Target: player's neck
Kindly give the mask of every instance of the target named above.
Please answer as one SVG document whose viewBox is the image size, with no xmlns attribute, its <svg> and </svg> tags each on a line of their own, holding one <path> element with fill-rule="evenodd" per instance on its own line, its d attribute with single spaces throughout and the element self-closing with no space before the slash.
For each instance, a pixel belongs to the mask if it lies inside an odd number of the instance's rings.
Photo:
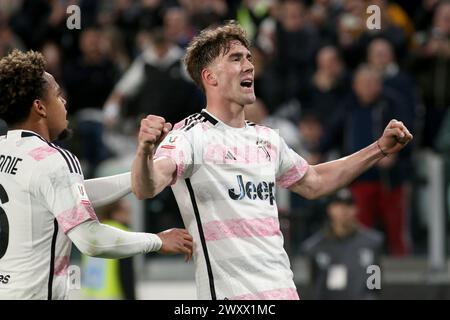
<svg viewBox="0 0 450 320">
<path fill-rule="evenodd" d="M 49 133 L 48 129 L 44 128 L 40 123 L 31 123 L 26 121 L 15 125 L 11 125 L 10 128 L 12 130 L 25 130 L 34 132 L 42 137 L 48 141 L 50 141 Z"/>
<path fill-rule="evenodd" d="M 227 103 L 213 103 L 215 102 L 210 103 L 208 102 L 206 109 L 209 112 L 214 116 L 227 125 L 231 127 L 237 128 L 241 128 L 245 126 L 245 118 L 244 107 L 231 102 Z"/>
</svg>

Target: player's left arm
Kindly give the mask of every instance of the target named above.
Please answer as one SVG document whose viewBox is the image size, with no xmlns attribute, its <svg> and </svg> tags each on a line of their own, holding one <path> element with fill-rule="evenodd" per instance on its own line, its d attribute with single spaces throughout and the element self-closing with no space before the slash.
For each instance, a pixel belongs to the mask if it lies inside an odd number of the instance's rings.
<svg viewBox="0 0 450 320">
<path fill-rule="evenodd" d="M 293 191 L 308 199 L 315 199 L 333 192 L 349 184 L 357 177 L 384 157 L 397 152 L 403 148 L 413 137 L 406 127 L 401 121 L 391 120 L 378 140 L 365 148 L 348 156 L 332 161 L 321 164 L 310 166 L 305 175 L 298 181 L 288 188 Z"/>
</svg>

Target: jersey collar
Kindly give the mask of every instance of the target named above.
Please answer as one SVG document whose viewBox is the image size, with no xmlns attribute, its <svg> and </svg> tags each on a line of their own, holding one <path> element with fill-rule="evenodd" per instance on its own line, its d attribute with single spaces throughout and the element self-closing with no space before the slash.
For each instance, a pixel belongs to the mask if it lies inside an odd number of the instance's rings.
<svg viewBox="0 0 450 320">
<path fill-rule="evenodd" d="M 249 124 L 246 120 L 245 122 L 245 126 L 241 128 L 238 128 L 232 127 L 223 122 L 213 115 L 208 111 L 206 109 L 202 109 L 201 114 L 210 122 L 215 126 L 218 124 L 219 124 L 223 127 L 229 129 L 237 130 L 241 130 L 246 129 L 249 125 Z"/>
<path fill-rule="evenodd" d="M 41 139 L 42 140 L 47 141 L 47 140 L 35 132 L 27 130 L 17 129 L 13 130 L 8 130 L 6 134 L 7 137 L 13 137 L 17 139 L 28 137 L 35 136 Z"/>
</svg>

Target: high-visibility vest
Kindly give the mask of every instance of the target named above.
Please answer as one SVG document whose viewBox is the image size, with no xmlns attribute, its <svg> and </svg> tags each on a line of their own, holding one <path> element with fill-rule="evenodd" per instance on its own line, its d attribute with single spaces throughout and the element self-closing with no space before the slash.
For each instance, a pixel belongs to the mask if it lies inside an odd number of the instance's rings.
<svg viewBox="0 0 450 320">
<path fill-rule="evenodd" d="M 123 291 L 120 280 L 119 265 L 119 261 L 116 259 L 110 259 L 90 257 L 83 254 L 81 258 L 82 274 L 81 280 L 82 282 L 82 297 L 85 299 L 123 299 L 124 297 Z M 129 231 L 124 225 L 112 220 L 106 220 L 101 222 L 103 223 L 122 230 Z"/>
</svg>

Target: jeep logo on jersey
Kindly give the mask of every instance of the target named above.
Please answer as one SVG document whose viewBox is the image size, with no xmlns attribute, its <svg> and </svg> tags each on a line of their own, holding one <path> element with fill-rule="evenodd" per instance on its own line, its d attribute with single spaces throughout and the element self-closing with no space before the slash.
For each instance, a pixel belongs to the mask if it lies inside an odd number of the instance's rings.
<svg viewBox="0 0 450 320">
<path fill-rule="evenodd" d="M 269 199 L 270 205 L 274 204 L 275 199 L 273 190 L 275 186 L 275 182 L 268 182 L 262 181 L 256 185 L 250 181 L 245 183 L 245 186 L 243 180 L 242 175 L 238 175 L 237 180 L 239 187 L 239 193 L 235 193 L 236 188 L 228 189 L 229 195 L 233 200 L 242 200 L 245 196 L 252 200 L 256 200 L 257 198 L 261 200 L 265 200 Z"/>
</svg>

